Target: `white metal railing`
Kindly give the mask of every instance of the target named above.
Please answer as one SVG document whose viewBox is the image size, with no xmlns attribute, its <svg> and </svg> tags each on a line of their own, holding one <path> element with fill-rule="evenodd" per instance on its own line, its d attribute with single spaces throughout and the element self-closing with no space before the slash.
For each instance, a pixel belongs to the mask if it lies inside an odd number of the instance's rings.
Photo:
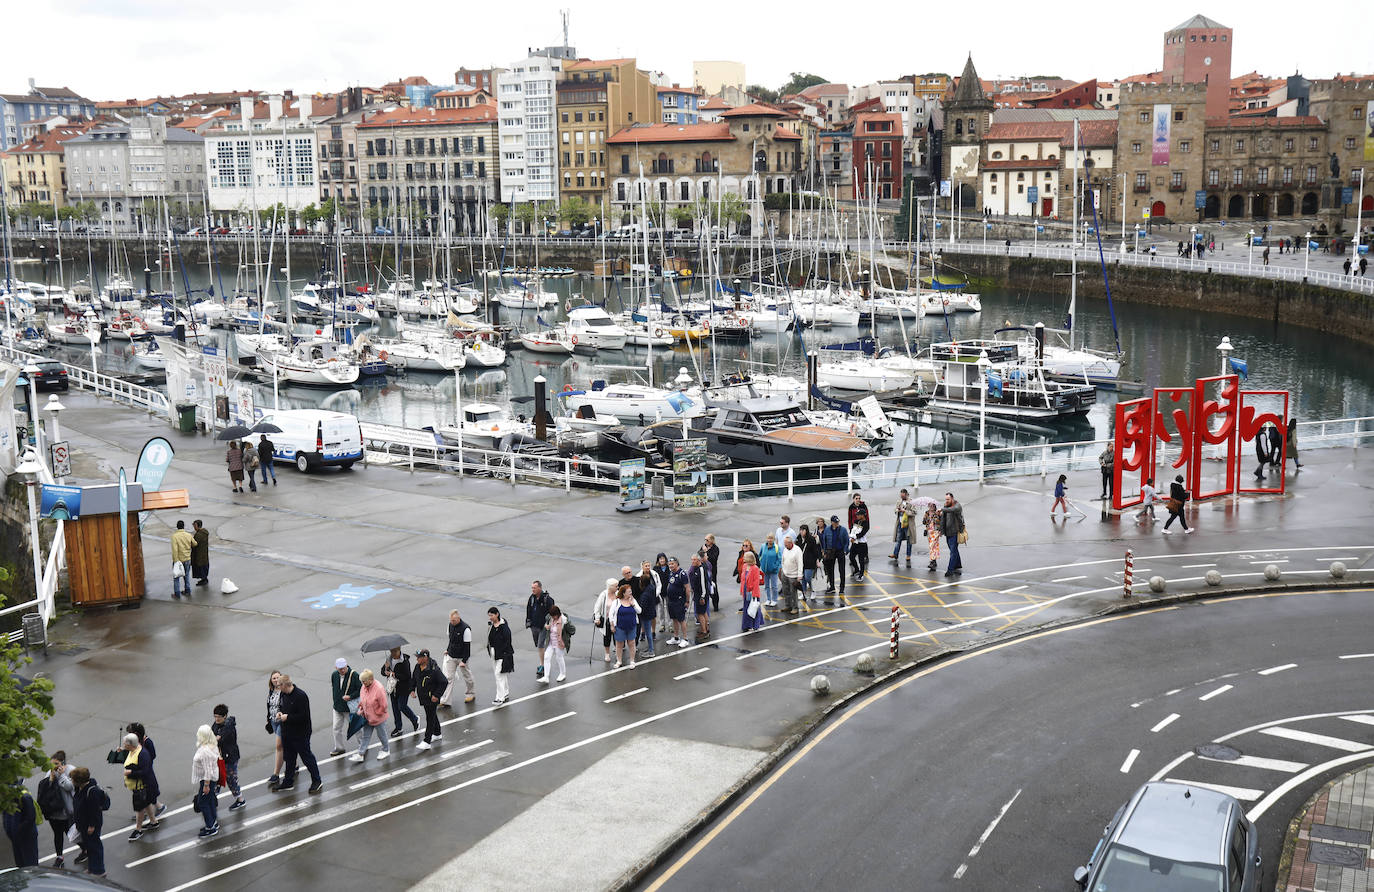
<svg viewBox="0 0 1374 892">
<path fill-rule="evenodd" d="M 56 612 L 56 596 L 61 572 L 65 565 L 65 521 L 57 520 L 51 549 L 45 563 L 42 578 L 36 581 L 35 597 L 31 600 L 0 609 L 0 617 L 36 606 L 45 626 L 52 620 Z M 56 481 L 45 459 L 39 454 L 37 460 L 41 466 L 37 484 L 54 484 Z M 22 633 L 10 633 L 10 641 L 22 639 Z M 41 547 L 39 541 L 34 541 L 31 546 L 36 549 Z"/>
<path fill-rule="evenodd" d="M 95 372 L 82 366 L 65 363 L 61 363 L 68 373 L 68 383 L 89 390 L 97 395 L 108 396 L 116 401 L 170 417 L 170 404 L 166 395 L 158 390 L 141 386 L 116 377 Z M 52 358 L 19 350 L 7 345 L 0 345 L 0 356 L 22 365 L 31 362 L 54 362 Z"/>
</svg>

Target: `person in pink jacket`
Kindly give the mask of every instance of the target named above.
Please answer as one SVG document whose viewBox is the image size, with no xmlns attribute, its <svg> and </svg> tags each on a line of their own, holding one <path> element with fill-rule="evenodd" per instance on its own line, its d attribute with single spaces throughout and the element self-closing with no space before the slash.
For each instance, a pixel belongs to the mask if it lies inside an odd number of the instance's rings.
<svg viewBox="0 0 1374 892">
<path fill-rule="evenodd" d="M 389 718 L 388 697 L 384 688 L 375 678 L 370 669 L 364 669 L 360 674 L 359 713 L 366 720 L 360 731 L 360 743 L 357 751 L 349 760 L 360 763 L 365 760 L 365 753 L 374 734 L 381 746 L 377 758 L 380 762 L 389 756 L 389 740 L 384 727 Z"/>
<path fill-rule="evenodd" d="M 740 589 L 743 600 L 742 632 L 750 632 L 762 628 L 766 619 L 760 597 L 760 589 L 764 575 L 758 568 L 756 558 L 752 552 L 745 552 L 742 557 L 742 564 L 740 574 Z"/>
</svg>

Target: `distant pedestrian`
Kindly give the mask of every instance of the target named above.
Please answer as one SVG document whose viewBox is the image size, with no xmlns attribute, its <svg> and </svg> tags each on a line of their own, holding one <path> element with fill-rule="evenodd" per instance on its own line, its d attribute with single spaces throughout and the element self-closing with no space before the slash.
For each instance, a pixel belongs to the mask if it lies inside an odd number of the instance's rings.
<svg viewBox="0 0 1374 892">
<path fill-rule="evenodd" d="M 1270 259 L 1270 248 L 1266 246 L 1262 253 L 1263 265 L 1268 267 Z"/>
<path fill-rule="evenodd" d="M 1054 489 L 1054 501 L 1051 509 L 1050 516 L 1053 517 L 1056 509 L 1062 507 L 1065 518 L 1069 512 L 1066 494 L 1067 488 L 1067 475 L 1061 474 L 1056 481 Z"/>
<path fill-rule="evenodd" d="M 1284 453 L 1284 433 L 1277 424 L 1267 423 L 1268 451 L 1268 462 L 1272 469 L 1277 470 L 1280 466 L 1280 459 Z"/>
<path fill-rule="evenodd" d="M 97 877 L 105 877 L 104 849 L 100 834 L 103 827 L 103 813 L 111 807 L 111 801 L 107 793 L 93 781 L 87 768 L 78 766 L 72 770 L 71 777 L 75 790 L 73 797 L 74 820 L 79 832 L 79 844 L 83 852 L 76 859 L 78 864 L 85 858 L 88 874 Z"/>
<path fill-rule="evenodd" d="M 718 582 L 719 578 L 720 550 L 716 542 L 714 534 L 709 533 L 705 535 L 702 553 L 709 567 L 712 579 Z M 719 588 L 717 584 L 713 589 L 711 598 L 713 612 L 719 613 Z"/>
<path fill-rule="evenodd" d="M 75 790 L 64 750 L 57 750 L 50 756 L 49 769 L 37 783 L 35 801 L 43 817 L 48 823 L 53 834 L 55 857 L 52 867 L 58 869 L 63 867 L 67 831 L 72 824 L 74 813 L 73 797 Z"/>
<path fill-rule="evenodd" d="M 1114 453 L 1112 448 L 1109 444 L 1099 455 L 1098 459 L 1102 480 L 1102 489 L 1101 500 L 1109 500 L 1114 493 Z"/>
<path fill-rule="evenodd" d="M 13 810 L 5 813 L 3 817 L 4 830 L 11 844 L 15 868 L 39 867 L 39 854 L 37 824 L 38 814 L 34 800 L 26 788 L 21 786 L 18 803 Z"/>
<path fill-rule="evenodd" d="M 1269 424 L 1265 424 L 1257 433 L 1254 439 L 1254 444 L 1257 466 L 1253 476 L 1258 480 L 1264 478 L 1264 469 L 1273 459 L 1268 433 Z"/>
<path fill-rule="evenodd" d="M 931 499 L 922 522 L 926 534 L 928 549 L 928 571 L 934 571 L 938 569 L 938 562 L 940 555 L 940 543 L 942 538 L 940 505 Z"/>
<path fill-rule="evenodd" d="M 1359 274 L 1361 277 L 1365 277 L 1367 272 L 1368 260 L 1367 256 L 1361 256 L 1359 262 Z"/>
<path fill-rule="evenodd" d="M 1348 257 L 1343 264 L 1343 272 L 1345 276 L 1350 276 L 1352 267 L 1352 262 Z"/>
<path fill-rule="evenodd" d="M 545 592 L 539 579 L 531 582 L 531 593 L 527 600 L 526 608 L 525 627 L 530 630 L 539 661 L 536 671 L 536 678 L 542 678 L 545 672 L 544 659 L 544 651 L 547 644 L 545 626 L 548 610 L 555 602 L 551 595 Z"/>
<path fill-rule="evenodd" d="M 688 573 L 692 595 L 693 609 L 697 624 L 697 640 L 701 641 L 710 637 L 710 616 L 712 596 L 716 589 L 715 580 L 711 574 L 709 566 L 700 555 L 693 555 Z"/>
<path fill-rule="evenodd" d="M 146 819 L 148 831 L 156 829 L 161 825 L 156 816 L 156 801 L 160 793 L 156 776 L 154 772 L 152 751 L 141 746 L 139 734 L 131 732 L 124 736 L 122 746 L 125 755 L 123 771 L 125 786 L 131 793 L 132 805 L 135 815 L 135 824 L 128 841 L 135 841 L 142 837 Z"/>
<path fill-rule="evenodd" d="M 595 600 L 593 610 L 593 621 L 594 627 L 601 630 L 604 653 L 604 662 L 611 663 L 611 645 L 614 639 L 614 607 L 615 595 L 620 583 L 614 578 L 607 578 L 605 587 L 598 594 Z M 643 565 L 648 568 L 647 560 Z M 657 576 L 648 570 L 651 576 Z"/>
<path fill-rule="evenodd" d="M 173 598 L 180 600 L 180 590 L 184 589 L 185 595 L 189 598 L 191 594 L 192 556 L 194 545 L 194 537 L 185 528 L 185 520 L 178 520 L 171 538 Z"/>
<path fill-rule="evenodd" d="M 1182 257 L 1184 253 L 1184 242 L 1180 239 L 1177 244 L 1177 256 Z"/>
<path fill-rule="evenodd" d="M 241 752 L 237 738 L 236 719 L 229 714 L 229 707 L 225 704 L 217 704 L 212 710 L 213 718 L 211 729 L 216 739 L 219 756 L 224 762 L 224 769 L 225 784 L 234 798 L 229 807 L 229 811 L 237 811 L 246 805 L 238 779 L 238 766 L 241 756 Z"/>
<path fill-rule="evenodd" d="M 245 440 L 241 442 L 242 461 L 247 481 L 252 492 L 257 493 L 256 473 L 261 465 L 257 451 L 252 444 Z"/>
<path fill-rule="evenodd" d="M 409 699 L 414 689 L 413 674 L 409 656 L 402 653 L 401 647 L 394 647 L 389 653 L 381 668 L 383 677 L 387 679 L 390 706 L 394 724 L 390 737 L 395 738 L 400 736 L 402 729 L 402 717 L 410 718 L 413 731 L 418 731 L 418 718 L 409 705 Z"/>
<path fill-rule="evenodd" d="M 538 682 L 549 684 L 549 677 L 556 669 L 558 673 L 555 680 L 562 683 L 566 677 L 566 650 L 563 632 L 566 620 L 557 604 L 549 607 L 549 614 L 546 621 L 547 639 L 548 643 L 546 648 L 545 661 L 548 671 Z"/>
<path fill-rule="evenodd" d="M 425 715 L 426 725 L 423 740 L 417 745 L 417 749 L 426 750 L 430 748 L 432 740 L 442 738 L 442 730 L 437 713 L 438 705 L 448 686 L 448 682 L 432 659 L 428 648 L 416 651 L 416 665 L 413 676 L 415 696 Z"/>
<path fill-rule="evenodd" d="M 280 782 L 284 763 L 284 752 L 281 721 L 279 717 L 280 710 L 281 684 L 282 674 L 274 670 L 269 675 L 266 710 L 267 719 L 266 728 L 267 732 L 275 737 L 275 759 L 273 772 L 268 781 L 269 790 L 275 791 Z"/>
<path fill-rule="evenodd" d="M 259 463 L 261 469 L 263 486 L 267 485 L 269 474 L 274 487 L 277 483 L 274 465 L 275 444 L 263 432 L 256 447 Z"/>
<path fill-rule="evenodd" d="M 763 594 L 765 606 L 776 606 L 778 594 L 778 575 L 781 565 L 781 554 L 773 534 L 766 536 L 765 542 L 758 554 L 758 565 L 764 576 Z"/>
<path fill-rule="evenodd" d="M 1157 252 L 1156 245 L 1149 245 L 1149 255 L 1151 262 L 1155 259 Z"/>
<path fill-rule="evenodd" d="M 350 761 L 357 763 L 363 762 L 372 737 L 376 737 L 380 748 L 377 757 L 378 762 L 384 760 L 390 755 L 390 746 L 385 727 L 390 716 L 387 693 L 382 684 L 378 682 L 370 669 L 363 669 L 359 675 L 361 683 L 358 701 L 359 705 L 358 710 L 365 722 L 359 730 L 359 743 L 357 751 L 350 757 Z"/>
<path fill-rule="evenodd" d="M 205 824 L 198 834 L 202 838 L 216 835 L 220 829 L 217 817 L 218 804 L 219 752 L 214 734 L 209 725 L 201 725 L 196 732 L 196 749 L 192 758 L 192 781 L 196 788 L 195 802 Z"/>
<path fill-rule="evenodd" d="M 869 516 L 865 510 L 859 517 L 855 525 L 850 528 L 850 557 L 853 564 L 854 572 L 852 579 L 856 581 L 866 577 L 869 557 L 867 538 L 870 527 Z"/>
<path fill-rule="evenodd" d="M 1285 457 L 1293 462 L 1296 469 L 1301 469 L 1303 466 L 1299 460 L 1299 457 L 1296 432 L 1297 420 L 1291 417 L 1288 421 L 1286 437 Z"/>
<path fill-rule="evenodd" d="M 802 575 L 801 598 L 804 602 L 812 592 L 813 580 L 820 566 L 820 547 L 816 536 L 807 524 L 801 524 L 800 529 L 800 535 L 797 542 L 802 558 Z"/>
<path fill-rule="evenodd" d="M 944 576 L 960 575 L 962 571 L 962 563 L 959 546 L 967 541 L 966 528 L 962 507 L 955 499 L 952 493 L 946 493 L 945 502 L 941 512 L 941 530 L 949 550 L 949 558 Z"/>
<path fill-rule="evenodd" d="M 310 743 L 312 725 L 308 695 L 296 686 L 289 675 L 283 673 L 280 677 L 280 694 L 278 712 L 276 718 L 281 727 L 284 762 L 283 778 L 275 791 L 286 791 L 294 789 L 298 760 L 304 763 L 312 781 L 308 793 L 317 794 L 323 790 L 323 784 Z"/>
<path fill-rule="evenodd" d="M 361 685 L 360 675 L 350 667 L 346 658 L 340 657 L 335 662 L 336 671 L 331 675 L 333 749 L 328 753 L 331 757 L 343 754 L 347 746 L 347 734 L 351 715 L 357 712 L 358 706 L 357 700 Z"/>
<path fill-rule="evenodd" d="M 789 535 L 784 541 L 780 574 L 782 595 L 783 595 L 784 612 L 790 615 L 798 615 L 798 595 L 801 589 L 803 570 L 802 549 L 795 544 L 793 537 Z"/>
<path fill-rule="evenodd" d="M 1157 494 L 1152 476 L 1145 480 L 1141 487 L 1142 507 L 1136 516 L 1139 521 L 1147 518 L 1153 522 L 1156 518 L 1154 507 L 1157 500 Z"/>
<path fill-rule="evenodd" d="M 913 530 L 916 520 L 917 508 L 910 498 L 909 491 L 904 488 L 900 490 L 897 502 L 894 508 L 895 520 L 892 551 L 889 557 L 894 562 L 898 560 L 901 544 L 905 539 L 906 545 L 906 565 L 910 567 L 913 542 Z"/>
<path fill-rule="evenodd" d="M 761 591 L 763 575 L 757 566 L 753 554 L 749 553 L 745 555 L 740 581 L 740 591 L 743 604 L 742 613 L 742 632 L 750 632 L 762 628 L 765 621 L 765 613 L 762 602 Z"/>
<path fill-rule="evenodd" d="M 870 524 L 869 510 L 860 493 L 855 492 L 851 498 L 851 502 L 847 510 L 847 528 L 852 547 L 855 532 L 861 527 L 866 531 Z M 859 554 L 851 547 L 848 558 L 851 574 L 854 578 L 859 578 Z"/>
<path fill-rule="evenodd" d="M 236 493 L 243 493 L 242 485 L 244 477 L 243 452 L 238 441 L 231 441 L 228 445 L 225 458 L 231 480 L 232 491 Z"/>
<path fill-rule="evenodd" d="M 502 706 L 509 700 L 509 677 L 515 671 L 513 642 L 510 627 L 502 618 L 498 608 L 492 607 L 488 609 L 489 628 L 487 649 L 492 658 L 496 685 L 496 695 L 493 700 L 493 705 Z"/>
<path fill-rule="evenodd" d="M 193 543 L 191 555 L 191 574 L 196 578 L 196 586 L 203 586 L 208 585 L 208 581 L 210 554 L 209 544 L 210 534 L 204 527 L 201 520 L 193 520 Z"/>
<path fill-rule="evenodd" d="M 847 529 L 841 525 L 838 515 L 832 515 L 828 526 L 820 533 L 819 540 L 827 582 L 825 594 L 827 604 L 832 604 L 838 575 L 838 595 L 843 601 L 845 585 L 846 557 L 849 550 L 849 539 Z"/>
<path fill-rule="evenodd" d="M 1189 526 L 1184 514 L 1185 506 L 1191 495 L 1184 484 L 1184 479 L 1182 475 L 1178 475 L 1170 486 L 1170 498 L 1166 505 L 1168 515 L 1162 533 L 1166 535 L 1170 533 L 1169 528 L 1175 519 L 1179 520 L 1185 532 L 1190 534 L 1194 531 Z"/>
<path fill-rule="evenodd" d="M 443 658 L 443 672 L 448 683 L 444 695 L 439 702 L 440 707 L 451 708 L 451 700 L 457 688 L 456 677 L 461 675 L 465 690 L 463 703 L 471 703 L 475 701 L 475 679 L 468 665 L 471 655 L 472 633 L 471 627 L 463 620 L 458 609 L 450 610 L 447 631 L 447 644 Z M 395 726 L 400 727 L 399 715 Z"/>
<path fill-rule="evenodd" d="M 686 636 L 686 618 L 691 586 L 689 575 L 681 568 L 675 556 L 669 560 L 664 600 L 672 630 L 671 636 L 667 641 L 668 646 L 676 645 L 680 648 L 685 648 L 689 643 Z M 625 617 L 624 611 L 617 606 L 617 617 L 622 621 Z"/>
</svg>

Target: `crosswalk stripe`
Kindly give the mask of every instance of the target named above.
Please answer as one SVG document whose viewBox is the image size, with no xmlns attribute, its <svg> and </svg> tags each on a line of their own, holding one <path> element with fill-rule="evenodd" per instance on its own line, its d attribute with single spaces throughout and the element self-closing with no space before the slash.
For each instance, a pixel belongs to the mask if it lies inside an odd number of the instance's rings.
<svg viewBox="0 0 1374 892">
<path fill-rule="evenodd" d="M 1189 785 L 1222 793 L 1244 802 L 1255 801 L 1263 794 L 1263 790 L 1222 785 L 1175 778 L 1167 778 L 1167 782 Z"/>
<path fill-rule="evenodd" d="M 1271 770 L 1289 773 L 1296 773 L 1309 767 L 1307 763 L 1253 756 L 1244 755 L 1231 759 L 1219 759 L 1202 756 L 1198 757 L 1208 761 L 1267 770 Z"/>
<path fill-rule="evenodd" d="M 1340 738 L 1280 726 L 1262 729 L 1260 733 L 1281 738 L 1322 746 L 1347 752 L 1356 752 L 1374 749 L 1374 744 Z"/>
<path fill-rule="evenodd" d="M 1374 725 L 1374 716 L 1363 714 L 1351 715 L 1340 716 L 1341 720 L 1367 725 Z"/>
</svg>

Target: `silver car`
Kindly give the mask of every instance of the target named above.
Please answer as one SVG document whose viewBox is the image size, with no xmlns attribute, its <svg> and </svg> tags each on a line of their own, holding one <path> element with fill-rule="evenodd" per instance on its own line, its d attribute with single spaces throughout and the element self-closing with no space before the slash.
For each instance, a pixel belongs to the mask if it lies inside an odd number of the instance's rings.
<svg viewBox="0 0 1374 892">
<path fill-rule="evenodd" d="M 1240 803 L 1233 797 L 1198 786 L 1169 782 L 1145 783 L 1112 818 L 1086 866 L 1077 868 L 1073 877 L 1080 887 L 1093 892 L 1252 892 L 1259 888 L 1260 861 L 1255 828 L 1246 817 Z"/>
</svg>

